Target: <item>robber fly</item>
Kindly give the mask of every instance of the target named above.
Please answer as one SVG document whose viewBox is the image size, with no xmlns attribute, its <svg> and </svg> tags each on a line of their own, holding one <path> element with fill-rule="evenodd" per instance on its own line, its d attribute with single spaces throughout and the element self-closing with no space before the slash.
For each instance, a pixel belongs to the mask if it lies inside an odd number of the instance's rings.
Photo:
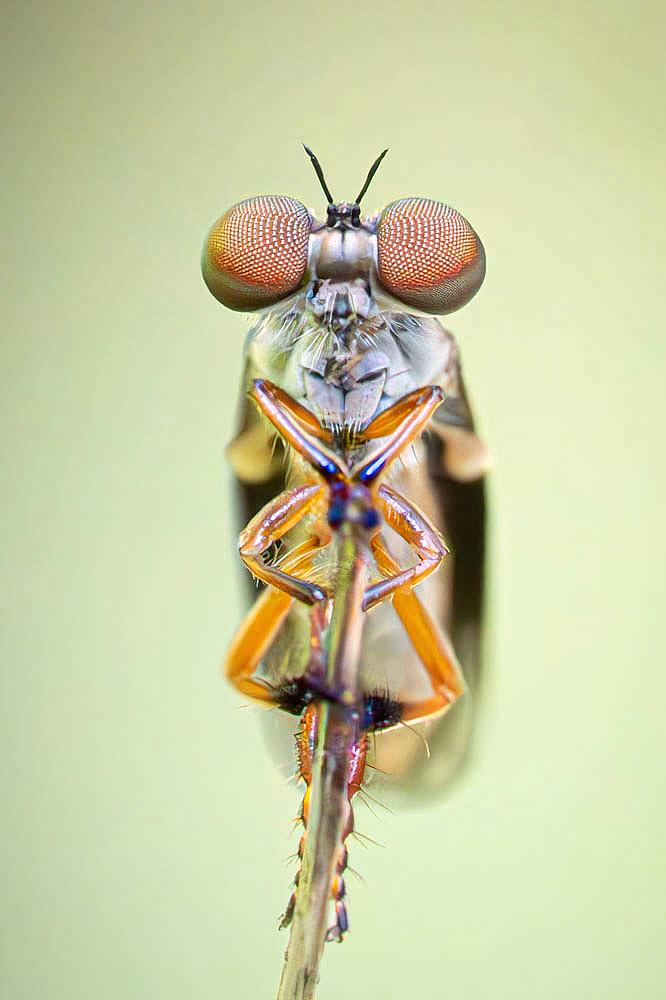
<svg viewBox="0 0 666 1000">
<path fill-rule="evenodd" d="M 487 454 L 476 433 L 461 374 L 458 349 L 452 336 L 434 316 L 462 308 L 480 288 L 486 269 L 482 243 L 468 222 L 453 208 L 426 198 L 402 198 L 371 217 L 361 216 L 360 203 L 386 151 L 376 159 L 355 202 L 334 202 L 316 156 L 306 148 L 327 199 L 327 217 L 320 221 L 300 202 L 288 196 L 257 196 L 234 205 L 215 223 L 204 244 L 201 270 L 212 295 L 231 309 L 259 314 L 249 334 L 240 429 L 228 451 L 242 494 L 243 526 L 286 488 L 303 482 L 303 463 L 281 432 L 277 434 L 247 395 L 256 380 L 266 380 L 285 393 L 292 404 L 310 414 L 339 451 L 368 447 L 362 433 L 383 413 L 422 386 L 439 386 L 443 398 L 429 420 L 428 430 L 390 471 L 390 487 L 414 502 L 441 531 L 452 551 L 440 570 L 425 581 L 418 592 L 422 604 L 452 639 L 472 694 L 477 686 L 485 516 L 483 481 Z M 382 602 L 368 618 L 359 666 L 366 691 L 404 691 L 423 677 L 422 659 L 388 602 Z M 270 692 L 296 682 L 306 673 L 312 657 L 313 615 L 299 600 L 291 602 L 257 664 Z M 429 738 L 440 767 L 422 769 L 418 780 L 424 789 L 455 774 L 468 746 L 475 700 L 460 699 Z M 391 561 L 404 564 L 410 546 L 393 531 Z M 307 535 L 298 524 L 286 537 L 288 555 L 307 543 Z M 410 756 L 421 759 L 421 749 L 416 741 L 397 753 L 408 765 Z M 229 675 L 244 671 L 231 655 Z M 327 565 L 320 563 L 318 573 L 325 578 Z"/>
<path fill-rule="evenodd" d="M 346 838 L 355 829 L 351 801 L 363 782 L 369 735 L 445 713 L 465 687 L 453 650 L 412 589 L 436 570 L 448 550 L 439 533 L 413 504 L 384 482 L 392 464 L 420 433 L 443 398 L 441 388 L 434 386 L 414 391 L 380 414 L 356 438 L 346 442 L 320 425 L 316 418 L 273 384 L 256 379 L 250 395 L 281 436 L 307 466 L 298 485 L 276 497 L 256 515 L 239 537 L 240 555 L 255 577 L 269 584 L 240 627 L 227 656 L 227 676 L 242 693 L 302 717 L 297 740 L 299 775 L 307 784 L 300 815 L 305 829 L 299 848 L 301 862 L 308 832 L 309 808 L 316 740 L 322 704 L 335 702 L 344 728 L 344 743 L 334 739 L 334 754 L 342 754 L 346 773 L 339 837 L 329 841 L 335 872 L 328 891 L 335 904 L 336 922 L 327 931 L 328 940 L 341 940 L 348 926 L 343 875 L 347 864 Z M 375 689 L 361 683 L 355 662 L 343 677 L 330 668 L 331 643 L 325 640 L 333 624 L 338 574 L 319 559 L 345 524 L 354 531 L 356 557 L 363 580 L 352 615 L 362 615 L 390 599 L 431 688 L 422 695 L 389 688 Z M 273 679 L 256 672 L 265 656 L 275 665 L 270 650 L 295 602 L 306 614 L 307 628 L 299 658 L 293 638 L 288 663 Z M 267 564 L 261 558 L 271 545 L 301 524 L 306 536 L 276 564 Z M 392 556 L 386 534 L 389 529 L 413 550 L 417 561 L 404 569 Z M 289 925 L 296 905 L 295 890 L 280 926 Z"/>
</svg>

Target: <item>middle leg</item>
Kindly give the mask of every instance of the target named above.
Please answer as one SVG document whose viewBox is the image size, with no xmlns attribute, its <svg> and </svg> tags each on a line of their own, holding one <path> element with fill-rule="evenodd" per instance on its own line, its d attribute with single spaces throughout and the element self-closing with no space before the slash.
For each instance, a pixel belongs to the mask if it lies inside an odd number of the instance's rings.
<svg viewBox="0 0 666 1000">
<path fill-rule="evenodd" d="M 309 605 L 325 599 L 326 595 L 321 587 L 285 571 L 278 566 L 271 566 L 264 563 L 262 556 L 272 543 L 280 539 L 303 518 L 321 496 L 324 489 L 323 484 L 304 484 L 282 494 L 265 506 L 239 535 L 239 549 L 241 557 L 256 578 Z"/>
<path fill-rule="evenodd" d="M 381 486 L 378 493 L 379 504 L 386 523 L 416 551 L 419 560 L 415 565 L 404 570 L 396 567 L 387 578 L 373 585 L 366 590 L 362 610 L 368 610 L 403 588 L 412 588 L 435 570 L 448 551 L 446 544 L 437 530 L 417 508 L 393 490 L 386 486 Z"/>
<path fill-rule="evenodd" d="M 434 693 L 428 698 L 406 703 L 403 709 L 402 722 L 415 722 L 430 718 L 446 710 L 466 689 L 461 670 L 452 647 L 419 599 L 410 588 L 403 588 L 393 593 L 392 604 L 426 670 Z M 388 551 L 380 536 L 376 536 L 371 544 L 380 572 L 394 577 L 399 574 L 399 566 Z"/>
</svg>

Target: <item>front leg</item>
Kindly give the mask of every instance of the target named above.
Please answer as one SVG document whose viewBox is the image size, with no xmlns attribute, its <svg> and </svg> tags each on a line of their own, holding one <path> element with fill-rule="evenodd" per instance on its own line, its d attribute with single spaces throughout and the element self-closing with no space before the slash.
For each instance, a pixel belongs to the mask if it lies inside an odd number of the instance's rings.
<svg viewBox="0 0 666 1000">
<path fill-rule="evenodd" d="M 281 494 L 262 509 L 239 535 L 239 548 L 240 556 L 255 577 L 306 604 L 312 605 L 327 598 L 324 590 L 317 585 L 286 572 L 275 566 L 266 565 L 262 558 L 263 553 L 297 524 L 322 495 L 325 487 L 321 484 L 305 484 Z"/>
<path fill-rule="evenodd" d="M 339 477 L 346 478 L 349 474 L 349 470 L 342 458 L 324 444 L 331 436 L 307 410 L 267 380 L 255 379 L 249 394 L 255 401 L 263 414 L 268 418 L 278 431 L 281 437 L 296 451 L 324 478 L 328 480 Z M 319 443 L 307 435 L 314 434 Z"/>
<path fill-rule="evenodd" d="M 353 469 L 354 479 L 367 485 L 378 481 L 388 467 L 415 439 L 423 430 L 434 411 L 441 403 L 443 396 L 442 390 L 436 386 L 430 386 L 410 393 L 374 419 L 362 434 L 369 439 L 380 437 L 387 437 L 379 450 L 374 452 Z"/>
</svg>

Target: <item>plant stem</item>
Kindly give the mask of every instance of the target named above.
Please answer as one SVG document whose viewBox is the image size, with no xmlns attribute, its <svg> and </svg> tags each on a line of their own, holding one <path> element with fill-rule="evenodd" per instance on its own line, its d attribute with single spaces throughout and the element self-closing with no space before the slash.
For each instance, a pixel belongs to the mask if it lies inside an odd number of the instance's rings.
<svg viewBox="0 0 666 1000">
<path fill-rule="evenodd" d="M 327 633 L 326 689 L 337 693 L 336 700 L 323 700 L 318 704 L 319 718 L 316 747 L 313 762 L 308 826 L 289 941 L 276 1000 L 312 1000 L 319 976 L 319 967 L 324 948 L 331 889 L 348 809 L 348 781 L 351 752 L 359 737 L 359 714 L 358 667 L 364 617 L 361 606 L 368 575 L 367 548 L 351 525 L 344 525 L 335 538 L 337 571 L 331 624 Z"/>
</svg>

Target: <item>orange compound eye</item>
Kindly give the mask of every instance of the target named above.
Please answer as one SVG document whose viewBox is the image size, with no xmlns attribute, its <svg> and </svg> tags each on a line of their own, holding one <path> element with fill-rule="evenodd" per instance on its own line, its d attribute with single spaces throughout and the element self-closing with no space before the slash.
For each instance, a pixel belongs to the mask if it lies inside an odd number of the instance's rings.
<svg viewBox="0 0 666 1000">
<path fill-rule="evenodd" d="M 391 295 L 408 305 L 428 313 L 441 314 L 451 312 L 465 305 L 479 289 L 485 274 L 485 253 L 481 242 L 469 223 L 454 209 L 439 202 L 423 198 L 407 198 L 393 202 L 382 211 L 378 224 L 377 236 L 378 274 L 381 284 Z"/>
<path fill-rule="evenodd" d="M 215 224 L 206 238 L 202 255 L 202 273 L 209 290 L 224 305 L 235 310 L 250 311 L 271 305 L 295 291 L 304 283 L 307 267 L 311 218 L 305 206 L 295 199 L 282 196 L 259 196 L 240 202 L 228 210 Z"/>
</svg>

